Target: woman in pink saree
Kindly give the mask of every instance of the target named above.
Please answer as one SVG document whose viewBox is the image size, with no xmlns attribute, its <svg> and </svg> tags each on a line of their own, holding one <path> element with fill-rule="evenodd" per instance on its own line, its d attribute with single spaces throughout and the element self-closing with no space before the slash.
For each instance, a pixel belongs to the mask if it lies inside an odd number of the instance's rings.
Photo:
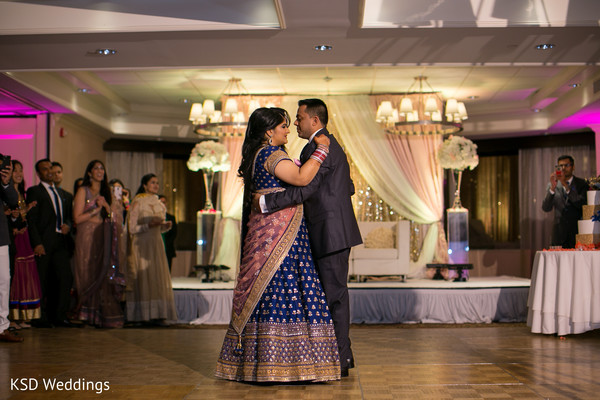
<svg viewBox="0 0 600 400">
<path fill-rule="evenodd" d="M 244 181 L 244 215 L 242 221 L 242 259 L 234 293 L 232 319 L 226 334 L 215 373 L 217 377 L 231 380 L 259 382 L 323 381 L 340 379 L 340 366 L 335 333 L 325 296 L 313 262 L 301 204 L 268 214 L 261 214 L 251 210 L 251 196 L 253 192 L 262 193 L 283 190 L 290 185 L 302 186 L 308 184 L 316 174 L 328 151 L 328 139 L 324 137 L 315 138 L 319 146 L 309 161 L 300 168 L 291 160 L 283 148 L 289 133 L 289 116 L 285 110 L 277 108 L 259 108 L 250 117 L 242 150 L 242 161 L 238 172 Z"/>
<path fill-rule="evenodd" d="M 10 311 L 11 325 L 18 329 L 30 327 L 30 320 L 41 318 L 41 287 L 33 250 L 30 243 L 26 217 L 26 212 L 37 204 L 33 201 L 28 207 L 25 200 L 25 186 L 22 162 L 12 159 L 13 173 L 13 182 L 18 195 L 18 207 L 13 209 L 8 217 L 9 224 L 14 244 L 14 273 L 11 283 L 9 307 Z"/>
</svg>

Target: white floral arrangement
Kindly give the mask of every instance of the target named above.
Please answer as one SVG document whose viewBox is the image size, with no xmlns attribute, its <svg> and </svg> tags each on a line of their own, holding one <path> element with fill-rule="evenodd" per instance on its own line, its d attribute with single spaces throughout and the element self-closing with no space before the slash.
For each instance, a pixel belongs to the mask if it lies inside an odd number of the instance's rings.
<svg viewBox="0 0 600 400">
<path fill-rule="evenodd" d="M 187 162 L 187 168 L 193 171 L 197 171 L 201 169 L 215 172 L 222 171 L 229 171 L 231 167 L 230 158 L 225 146 L 221 143 L 210 140 L 206 140 L 199 143 L 192 149 L 189 160 Z"/>
<path fill-rule="evenodd" d="M 479 159 L 476 151 L 477 147 L 472 141 L 461 136 L 454 136 L 452 135 L 444 141 L 438 150 L 438 160 L 442 168 L 462 171 L 468 167 L 468 168 L 472 170 L 479 164 Z"/>
</svg>

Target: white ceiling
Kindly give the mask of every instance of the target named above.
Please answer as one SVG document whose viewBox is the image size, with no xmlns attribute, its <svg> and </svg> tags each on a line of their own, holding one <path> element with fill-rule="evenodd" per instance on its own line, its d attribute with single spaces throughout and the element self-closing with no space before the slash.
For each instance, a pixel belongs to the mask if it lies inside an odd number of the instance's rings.
<svg viewBox="0 0 600 400">
<path fill-rule="evenodd" d="M 41 0 L 37 1 L 0 1 L 0 71 L 62 108 L 67 108 L 116 135 L 144 137 L 171 137 L 183 140 L 196 140 L 187 118 L 190 105 L 182 103 L 184 98 L 193 101 L 219 97 L 231 77 L 240 78 L 250 93 L 316 96 L 405 92 L 416 76 L 425 75 L 434 89 L 465 101 L 470 116 L 463 134 L 473 137 L 551 133 L 587 129 L 600 125 L 600 93 L 594 93 L 594 82 L 600 80 L 600 1 L 596 0 L 324 0 L 169 0 L 127 0 L 111 1 L 73 0 Z M 91 54 L 100 47 L 118 50 L 115 56 L 103 57 Z M 554 43 L 554 49 L 544 51 L 534 48 L 538 43 Z M 320 52 L 313 48 L 320 44 L 332 45 L 332 51 Z M 91 90 L 87 95 L 76 91 L 82 88 Z"/>
</svg>

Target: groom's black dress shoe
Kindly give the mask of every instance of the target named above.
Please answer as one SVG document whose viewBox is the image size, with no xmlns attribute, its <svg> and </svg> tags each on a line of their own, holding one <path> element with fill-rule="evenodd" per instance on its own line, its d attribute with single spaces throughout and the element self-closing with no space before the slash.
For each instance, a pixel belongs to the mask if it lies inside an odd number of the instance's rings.
<svg viewBox="0 0 600 400">
<path fill-rule="evenodd" d="M 343 379 L 343 377 L 347 377 L 349 376 L 349 372 L 348 367 L 342 367 L 341 370 L 341 374 L 340 374 Z"/>
</svg>

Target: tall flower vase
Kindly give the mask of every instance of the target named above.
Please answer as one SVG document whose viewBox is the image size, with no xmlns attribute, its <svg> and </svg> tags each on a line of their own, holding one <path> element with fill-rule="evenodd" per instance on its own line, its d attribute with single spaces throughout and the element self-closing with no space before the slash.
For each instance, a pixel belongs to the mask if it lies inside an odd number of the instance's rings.
<svg viewBox="0 0 600 400">
<path fill-rule="evenodd" d="M 204 207 L 203 211 L 209 211 L 215 209 L 212 201 L 211 193 L 213 184 L 214 176 L 214 172 L 209 169 L 203 169 L 205 190 L 206 198 Z"/>
<path fill-rule="evenodd" d="M 460 195 L 460 190 L 462 178 L 462 175 L 463 171 L 461 170 L 455 170 L 457 169 L 453 170 L 453 171 L 456 184 L 456 188 L 455 192 L 453 205 L 452 208 L 457 209 L 463 208 L 462 207 L 462 205 Z"/>
<path fill-rule="evenodd" d="M 455 269 L 450 267 L 448 278 L 457 281 L 467 281 L 469 276 L 468 266 L 469 259 L 468 218 L 469 220 L 468 210 L 462 206 L 460 195 L 460 189 L 462 178 L 462 170 L 453 169 L 456 185 L 454 201 L 452 207 L 447 210 L 447 224 L 448 246 L 448 260 L 450 264 L 458 264 L 465 267 Z"/>
</svg>

